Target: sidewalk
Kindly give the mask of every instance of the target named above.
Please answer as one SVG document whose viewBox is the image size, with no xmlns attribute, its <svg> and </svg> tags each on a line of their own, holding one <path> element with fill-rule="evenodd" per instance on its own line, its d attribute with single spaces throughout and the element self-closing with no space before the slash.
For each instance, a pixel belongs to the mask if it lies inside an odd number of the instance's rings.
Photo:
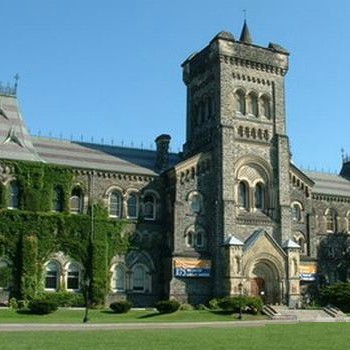
<svg viewBox="0 0 350 350">
<path fill-rule="evenodd" d="M 184 322 L 161 323 L 135 323 L 113 324 L 95 324 L 91 323 L 83 324 L 32 324 L 29 323 L 25 324 L 0 324 L 0 332 L 10 332 L 33 331 L 82 331 L 105 330 L 130 330 L 163 329 L 182 329 L 205 328 L 227 328 L 250 327 L 262 327 L 267 325 L 280 324 L 296 324 L 301 322 L 297 320 L 268 320 L 246 321 L 207 322 Z M 340 322 L 335 319 L 324 318 L 316 321 L 302 321 L 305 322 Z M 342 322 L 350 322 L 350 317 L 348 317 Z"/>
</svg>

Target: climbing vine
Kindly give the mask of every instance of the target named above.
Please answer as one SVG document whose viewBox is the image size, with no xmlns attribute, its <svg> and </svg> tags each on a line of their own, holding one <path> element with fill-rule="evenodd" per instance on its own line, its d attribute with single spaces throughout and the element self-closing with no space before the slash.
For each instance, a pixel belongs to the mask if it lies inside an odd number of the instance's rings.
<svg viewBox="0 0 350 350">
<path fill-rule="evenodd" d="M 62 252 L 72 259 L 81 263 L 91 280 L 91 298 L 94 305 L 103 304 L 105 296 L 108 291 L 108 265 L 112 256 L 125 252 L 130 248 L 128 237 L 122 237 L 121 233 L 126 224 L 124 221 L 109 220 L 106 209 L 102 204 L 94 204 L 94 210 L 89 209 L 87 214 L 77 215 L 68 214 L 68 199 L 73 185 L 74 177 L 72 170 L 67 167 L 62 167 L 38 163 L 6 161 L 6 165 L 13 169 L 14 176 L 18 182 L 20 190 L 20 206 L 18 210 L 7 210 L 6 186 L 0 185 L 0 255 L 12 262 L 12 283 L 11 294 L 17 298 L 32 299 L 43 289 L 43 266 L 53 253 Z M 64 211 L 60 213 L 52 212 L 53 188 L 60 185 L 65 195 Z"/>
</svg>

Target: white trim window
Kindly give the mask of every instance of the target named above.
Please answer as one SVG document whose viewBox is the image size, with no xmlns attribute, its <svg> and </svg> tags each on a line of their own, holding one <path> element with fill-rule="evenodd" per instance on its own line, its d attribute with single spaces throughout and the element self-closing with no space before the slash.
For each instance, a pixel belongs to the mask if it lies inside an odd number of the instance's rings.
<svg viewBox="0 0 350 350">
<path fill-rule="evenodd" d="M 126 269 L 124 266 L 120 265 L 116 265 L 113 270 L 112 281 L 112 290 L 115 292 L 124 292 L 126 289 Z"/>
<path fill-rule="evenodd" d="M 70 291 L 78 291 L 80 290 L 81 280 L 81 270 L 80 266 L 76 263 L 75 264 L 74 262 L 69 264 L 67 271 L 67 290 Z"/>
<path fill-rule="evenodd" d="M 109 198 L 109 216 L 112 217 L 119 218 L 121 217 L 122 199 L 121 193 L 118 191 L 114 191 L 110 193 Z"/>
<path fill-rule="evenodd" d="M 301 222 L 302 220 L 302 207 L 300 203 L 298 202 L 294 202 L 292 205 L 292 219 L 297 222 Z"/>
<path fill-rule="evenodd" d="M 47 290 L 54 291 L 59 289 L 60 283 L 59 284 L 60 276 L 60 268 L 57 262 L 51 260 L 46 264 L 45 269 L 44 287 L 46 291 Z"/>
<path fill-rule="evenodd" d="M 9 185 L 9 198 L 8 209 L 18 209 L 19 207 L 20 188 L 18 183 L 15 179 L 14 181 L 11 181 Z"/>
<path fill-rule="evenodd" d="M 326 226 L 326 231 L 329 232 L 335 232 L 336 230 L 336 212 L 332 209 L 327 209 L 326 214 L 325 212 Z"/>
<path fill-rule="evenodd" d="M 137 219 L 138 217 L 139 206 L 139 202 L 138 197 L 136 193 L 133 192 L 129 194 L 127 200 L 127 218 L 132 219 Z"/>
<path fill-rule="evenodd" d="M 72 189 L 72 194 L 70 198 L 70 213 L 73 214 L 78 214 L 82 213 L 83 207 L 83 195 L 82 191 L 79 187 Z"/>
</svg>

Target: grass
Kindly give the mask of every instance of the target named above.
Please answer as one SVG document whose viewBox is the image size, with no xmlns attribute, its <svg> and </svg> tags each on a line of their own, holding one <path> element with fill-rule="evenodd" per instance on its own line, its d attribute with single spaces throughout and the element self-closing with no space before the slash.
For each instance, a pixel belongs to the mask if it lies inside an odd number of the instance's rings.
<svg viewBox="0 0 350 350">
<path fill-rule="evenodd" d="M 159 314 L 158 312 L 149 310 L 132 310 L 125 314 L 116 314 L 109 310 L 89 310 L 89 318 L 91 323 L 115 323 L 150 322 L 201 322 L 206 321 L 210 322 L 221 321 L 233 321 L 237 319 L 237 314 L 232 315 L 218 312 L 204 310 L 186 311 L 180 311 L 170 314 Z M 82 323 L 84 315 L 84 310 L 62 309 L 48 315 L 33 315 L 23 312 L 19 312 L 9 309 L 2 309 L 0 312 L 0 324 L 3 323 Z M 249 320 L 266 319 L 266 317 L 261 315 L 256 316 L 248 315 L 244 315 L 243 318 Z"/>
<path fill-rule="evenodd" d="M 262 349 L 277 350 L 294 350 L 298 349 L 319 350 L 338 350 L 347 348 L 350 338 L 350 325 L 346 323 L 309 323 L 307 324 L 281 325 L 273 325 L 257 328 L 205 329 L 169 330 L 105 331 L 65 332 L 14 332 L 0 333 L 0 344 L 1 350 L 32 350 L 69 349 L 100 350 L 110 349 L 127 350 L 131 349 L 136 350 L 142 349 L 163 350 L 173 349 L 180 350 L 184 349 L 193 350 L 213 350 L 235 349 L 244 350 L 258 350 Z"/>
</svg>

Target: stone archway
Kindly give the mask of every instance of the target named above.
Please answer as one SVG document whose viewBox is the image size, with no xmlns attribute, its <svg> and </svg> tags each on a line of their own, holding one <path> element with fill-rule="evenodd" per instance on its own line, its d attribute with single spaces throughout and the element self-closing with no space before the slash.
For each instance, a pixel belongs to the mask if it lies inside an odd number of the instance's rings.
<svg viewBox="0 0 350 350">
<path fill-rule="evenodd" d="M 279 276 L 278 270 L 271 261 L 266 260 L 256 261 L 253 265 L 251 270 L 249 274 L 250 290 L 250 294 L 256 296 L 260 296 L 265 304 L 276 304 L 281 302 L 281 296 Z"/>
</svg>

